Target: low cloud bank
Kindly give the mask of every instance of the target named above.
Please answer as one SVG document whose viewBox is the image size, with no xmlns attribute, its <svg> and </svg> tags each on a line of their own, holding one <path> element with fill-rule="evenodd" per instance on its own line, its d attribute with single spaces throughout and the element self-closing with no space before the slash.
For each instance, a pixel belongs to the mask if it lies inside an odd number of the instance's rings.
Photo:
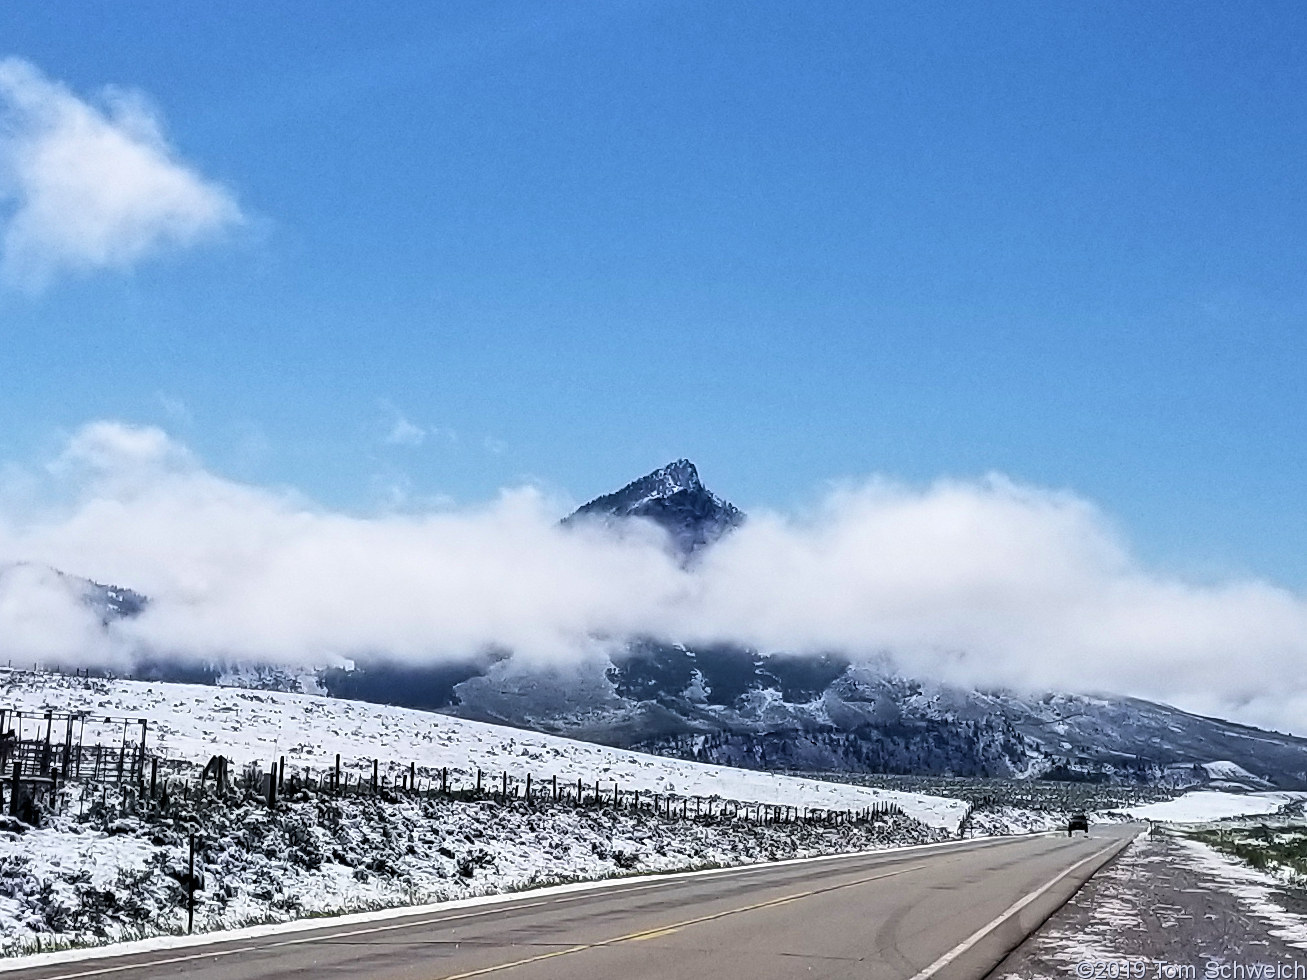
<svg viewBox="0 0 1307 980">
<path fill-rule="evenodd" d="M 1151 573 L 1140 565 L 1100 512 L 1084 499 L 993 478 L 912 488 L 874 479 L 833 491 L 811 512 L 796 516 L 760 512 L 686 569 L 667 551 L 659 529 L 641 523 L 616 532 L 597 526 L 559 527 L 566 506 L 529 489 L 509 490 L 482 506 L 451 512 L 360 517 L 325 510 L 295 493 L 235 483 L 207 470 L 189 451 L 158 430 L 101 422 L 85 426 L 40 474 L 12 467 L 0 504 L 0 562 L 30 562 L 0 576 L 0 655 L 21 661 L 116 662 L 141 654 L 319 664 L 383 653 L 411 662 L 458 658 L 494 646 L 546 662 L 591 655 L 628 636 L 647 635 L 680 642 L 736 641 L 771 651 L 838 651 L 856 659 L 889 654 L 905 672 L 968 684 L 1133 694 L 1283 729 L 1307 729 L 1307 598 L 1252 579 L 1201 586 Z M 143 615 L 106 628 L 43 565 L 139 590 L 153 599 Z"/>
</svg>

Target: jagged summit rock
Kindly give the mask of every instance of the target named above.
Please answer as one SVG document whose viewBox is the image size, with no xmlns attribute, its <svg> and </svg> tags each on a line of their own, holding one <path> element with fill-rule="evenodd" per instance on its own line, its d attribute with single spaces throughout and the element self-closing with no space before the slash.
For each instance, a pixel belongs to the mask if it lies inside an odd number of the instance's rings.
<svg viewBox="0 0 1307 980">
<path fill-rule="evenodd" d="M 639 508 L 655 500 L 669 498 L 681 492 L 710 494 L 702 484 L 696 466 L 689 460 L 682 457 L 629 483 L 619 490 L 596 498 L 578 509 L 577 514 L 601 513 L 610 516 L 635 516 Z"/>
<path fill-rule="evenodd" d="M 679 552 L 686 556 L 717 539 L 743 522 L 745 515 L 732 504 L 708 490 L 701 481 L 696 467 L 690 460 L 682 458 L 674 461 L 641 477 L 615 492 L 601 496 L 583 505 L 565 520 L 567 524 L 582 519 L 617 520 L 631 518 L 643 518 L 652 520 L 667 531 Z"/>
</svg>

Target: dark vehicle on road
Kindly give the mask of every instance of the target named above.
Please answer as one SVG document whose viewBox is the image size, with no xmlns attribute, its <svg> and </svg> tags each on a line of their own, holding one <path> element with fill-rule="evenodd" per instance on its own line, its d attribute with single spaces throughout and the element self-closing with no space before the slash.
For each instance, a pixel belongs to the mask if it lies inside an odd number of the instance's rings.
<svg viewBox="0 0 1307 980">
<path fill-rule="evenodd" d="M 1068 822 L 1068 836 L 1072 836 L 1074 832 L 1078 830 L 1083 831 L 1087 836 L 1089 827 L 1088 816 L 1084 813 L 1076 813 L 1071 816 Z"/>
</svg>

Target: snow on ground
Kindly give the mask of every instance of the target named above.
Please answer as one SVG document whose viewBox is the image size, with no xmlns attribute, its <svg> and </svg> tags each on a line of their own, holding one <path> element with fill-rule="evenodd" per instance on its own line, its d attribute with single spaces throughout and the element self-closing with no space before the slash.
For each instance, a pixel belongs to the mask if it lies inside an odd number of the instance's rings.
<svg viewBox="0 0 1307 980">
<path fill-rule="evenodd" d="M 1307 935 L 1307 922 L 1287 909 L 1300 900 L 1275 889 L 1272 881 L 1193 842 L 1170 834 L 1155 833 L 1136 840 L 1075 893 L 1071 899 L 992 973 L 998 980 L 1063 980 L 1067 977 L 1292 977 Z"/>
<path fill-rule="evenodd" d="M 1071 811 L 1039 810 L 1013 806 L 998 806 L 984 809 L 978 809 L 968 818 L 965 828 L 965 835 L 974 837 L 1054 832 L 1066 833 Z"/>
<path fill-rule="evenodd" d="M 1307 798 L 1307 793 L 1289 792 L 1232 793 L 1208 791 L 1193 791 L 1171 800 L 1127 808 L 1119 811 L 1137 819 L 1182 823 L 1193 823 L 1237 817 L 1270 814 L 1295 801 Z"/>
<path fill-rule="evenodd" d="M 1294 948 L 1307 950 L 1307 918 L 1289 911 L 1275 897 L 1283 892 L 1285 883 L 1271 873 L 1258 870 L 1235 858 L 1221 853 L 1198 841 L 1180 838 L 1176 842 L 1186 856 L 1185 863 L 1212 881 L 1216 887 L 1234 896 L 1242 907 L 1268 927 L 1271 935 Z"/>
<path fill-rule="evenodd" d="M 1268 786 L 1268 783 L 1232 761 L 1215 761 L 1202 764 L 1209 780 L 1224 780 L 1234 782 L 1242 782 L 1254 786 Z"/>
<path fill-rule="evenodd" d="M 964 824 L 964 835 L 970 837 L 998 836 L 1055 832 L 1065 834 L 1071 817 L 1079 811 L 1071 809 L 1037 809 L 1006 805 L 976 809 Z M 1091 828 L 1099 824 L 1110 823 L 1120 823 L 1131 819 L 1120 812 L 1111 810 L 1088 813 Z"/>
<path fill-rule="evenodd" d="M 0 822 L 0 955 L 177 933 L 183 929 L 189 835 L 195 834 L 203 889 L 197 894 L 196 929 L 204 931 L 352 911 L 416 905 L 616 875 L 742 864 L 944 840 L 952 835 L 902 815 L 854 825 L 766 824 L 721 818 L 677 819 L 626 809 L 392 797 L 347 797 L 291 792 L 275 810 L 255 796 L 173 798 L 158 808 L 127 816 L 111 803 L 77 801 L 43 829 L 27 829 L 13 821 Z"/>
<path fill-rule="evenodd" d="M 824 809 L 857 809 L 884 802 L 895 802 L 909 815 L 932 827 L 955 830 L 967 807 L 958 800 L 671 759 L 433 713 L 340 699 L 197 685 L 88 678 L 0 669 L 0 706 L 24 710 L 86 711 L 150 720 L 149 750 L 199 763 L 221 753 L 237 763 L 260 762 L 266 770 L 278 757 L 285 756 L 289 772 L 330 770 L 338 752 L 346 769 L 370 778 L 373 757 L 406 769 L 410 762 L 430 770 L 447 767 L 462 787 L 481 769 L 489 782 L 505 770 L 516 777 L 557 778 L 563 783 L 603 781 L 607 789 L 614 780 L 624 789 Z"/>
</svg>

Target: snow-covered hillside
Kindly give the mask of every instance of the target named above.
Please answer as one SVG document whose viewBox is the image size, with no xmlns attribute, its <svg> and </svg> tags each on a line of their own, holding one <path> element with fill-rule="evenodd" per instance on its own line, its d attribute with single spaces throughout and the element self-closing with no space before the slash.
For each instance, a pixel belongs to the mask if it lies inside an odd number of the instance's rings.
<svg viewBox="0 0 1307 980">
<path fill-rule="evenodd" d="M 1273 788 L 1269 782 L 1255 775 L 1236 763 L 1228 761 L 1216 761 L 1202 764 L 1201 767 L 1205 772 L 1209 781 L 1219 786 L 1240 787 L 1251 789 L 1268 789 Z"/>
<path fill-rule="evenodd" d="M 31 712 L 50 709 L 149 719 L 149 750 L 200 763 L 221 754 L 238 763 L 259 762 L 266 768 L 283 755 L 291 772 L 309 768 L 322 774 L 331 768 L 338 752 L 346 769 L 371 776 L 372 758 L 406 771 L 410 763 L 428 770 L 448 768 L 459 785 L 466 786 L 479 768 L 490 781 L 506 770 L 516 779 L 530 773 L 536 780 L 557 776 L 560 782 L 618 783 L 622 789 L 844 811 L 891 801 L 928 826 L 953 830 L 966 812 L 966 804 L 958 800 L 711 765 L 656 756 L 426 712 L 329 698 L 194 685 L 113 680 L 0 669 L 0 706 Z"/>
<path fill-rule="evenodd" d="M 15 830 L 15 822 L 0 819 L 0 956 L 184 932 L 189 833 L 196 835 L 202 888 L 197 895 L 196 929 L 206 931 L 330 914 L 440 902 L 558 883 L 636 873 L 742 864 L 942 840 L 951 835 L 902 816 L 845 826 L 759 824 L 745 821 L 668 819 L 642 811 L 433 799 L 351 797 L 293 794 L 273 811 L 259 797 L 173 798 L 163 807 L 124 817 L 91 795 L 90 805 L 79 799 L 42 829 Z"/>
<path fill-rule="evenodd" d="M 148 720 L 150 751 L 199 764 L 220 753 L 237 762 L 271 763 L 284 755 L 292 774 L 333 769 L 337 752 L 355 773 L 371 777 L 372 759 L 430 774 L 447 767 L 460 789 L 468 787 L 478 767 L 492 786 L 501 772 L 649 792 L 842 811 L 895 802 L 903 812 L 852 824 L 768 823 L 721 816 L 684 819 L 637 810 L 387 793 L 339 796 L 305 791 L 292 780 L 276 808 L 248 789 L 224 795 L 182 794 L 173 782 L 167 796 L 138 806 L 124 793 L 73 783 L 40 829 L 0 818 L 0 954 L 174 933 L 184 927 L 188 842 L 194 837 L 203 886 L 197 897 L 196 928 L 208 930 L 317 915 L 463 898 L 555 882 L 797 857 L 948 839 L 954 835 L 967 804 L 942 797 L 780 776 L 657 757 L 412 710 L 316 697 L 189 685 L 122 681 L 0 670 L 0 707 L 23 712 L 19 725 L 27 738 L 37 737 L 43 711 L 83 711 L 119 719 Z"/>
<path fill-rule="evenodd" d="M 1130 808 L 1121 811 L 1134 818 L 1179 823 L 1193 823 L 1247 816 L 1257 816 L 1275 813 L 1290 804 L 1307 798 L 1307 793 L 1292 792 L 1231 793 L 1207 791 L 1193 791 L 1174 799 Z"/>
</svg>

